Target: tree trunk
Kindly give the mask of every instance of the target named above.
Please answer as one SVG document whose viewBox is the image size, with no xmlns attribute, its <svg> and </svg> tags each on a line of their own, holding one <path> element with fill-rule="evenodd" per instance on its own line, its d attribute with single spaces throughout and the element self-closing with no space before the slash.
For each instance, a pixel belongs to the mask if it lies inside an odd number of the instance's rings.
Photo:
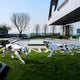
<svg viewBox="0 0 80 80">
<path fill-rule="evenodd" d="M 54 29 L 53 31 L 53 37 L 54 35 Z"/>
<path fill-rule="evenodd" d="M 38 36 L 38 31 L 36 31 L 36 36 Z"/>
<path fill-rule="evenodd" d="M 20 38 L 22 38 L 22 32 L 20 32 L 19 35 Z"/>
<path fill-rule="evenodd" d="M 46 35 L 46 30 L 45 32 L 45 37 Z"/>
</svg>

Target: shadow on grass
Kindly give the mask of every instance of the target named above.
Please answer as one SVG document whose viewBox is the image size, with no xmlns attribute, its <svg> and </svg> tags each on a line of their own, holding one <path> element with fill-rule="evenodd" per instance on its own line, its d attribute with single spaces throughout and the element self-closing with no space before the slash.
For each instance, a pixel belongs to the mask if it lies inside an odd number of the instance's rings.
<svg viewBox="0 0 80 80">
<path fill-rule="evenodd" d="M 26 62 L 26 60 L 24 61 L 28 64 L 32 63 L 30 64 L 36 64 L 36 65 L 40 64 L 44 64 L 44 63 L 39 61 L 33 60 L 28 59 Z"/>
</svg>

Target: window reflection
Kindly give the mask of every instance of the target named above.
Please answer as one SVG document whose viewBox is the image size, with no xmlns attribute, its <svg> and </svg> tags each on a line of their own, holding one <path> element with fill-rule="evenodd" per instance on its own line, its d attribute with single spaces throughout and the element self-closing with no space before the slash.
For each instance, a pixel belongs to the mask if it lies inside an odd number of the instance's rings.
<svg viewBox="0 0 80 80">
<path fill-rule="evenodd" d="M 57 8 L 61 6 L 60 5 L 66 0 L 58 0 L 58 3 Z"/>
</svg>

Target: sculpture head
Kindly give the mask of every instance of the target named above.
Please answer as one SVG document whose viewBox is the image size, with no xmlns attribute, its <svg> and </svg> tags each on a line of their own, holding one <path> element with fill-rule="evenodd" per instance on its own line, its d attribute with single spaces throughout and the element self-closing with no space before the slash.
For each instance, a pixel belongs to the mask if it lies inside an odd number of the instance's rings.
<svg viewBox="0 0 80 80">
<path fill-rule="evenodd" d="M 48 44 L 50 42 L 48 40 L 44 40 L 43 42 L 44 44 Z"/>
<path fill-rule="evenodd" d="M 49 41 L 45 40 L 43 42 L 48 49 L 49 47 Z"/>
<path fill-rule="evenodd" d="M 19 49 L 20 50 L 19 53 L 22 53 L 26 56 L 28 56 L 28 52 L 27 47 L 22 46 L 24 45 L 18 44 L 17 45 L 17 46 Z"/>
</svg>

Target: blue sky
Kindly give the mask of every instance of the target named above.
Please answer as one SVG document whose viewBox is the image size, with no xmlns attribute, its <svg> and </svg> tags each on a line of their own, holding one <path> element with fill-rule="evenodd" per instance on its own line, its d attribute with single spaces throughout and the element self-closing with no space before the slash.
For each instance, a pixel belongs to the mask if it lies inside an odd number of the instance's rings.
<svg viewBox="0 0 80 80">
<path fill-rule="evenodd" d="M 50 0 L 1 0 L 0 3 L 0 24 L 4 24 L 5 23 L 9 25 L 13 26 L 12 22 L 11 21 L 11 17 L 13 13 L 20 12 L 28 13 L 29 14 L 31 19 L 30 22 L 29 26 L 32 27 L 33 27 L 37 24 L 40 24 L 42 26 L 47 23 L 49 10 L 50 2 Z"/>
<path fill-rule="evenodd" d="M 15 28 L 11 21 L 11 18 L 12 14 L 17 12 L 28 13 L 29 14 L 31 19 L 30 20 L 30 24 L 29 25 L 30 29 L 24 32 L 26 33 L 26 34 L 34 31 L 34 29 L 32 28 L 34 28 L 36 24 L 40 24 L 40 25 L 43 29 L 43 25 L 46 24 L 47 24 L 49 11 L 50 3 L 51 0 L 1 0 L 0 3 L 0 24 L 7 24 L 14 27 L 12 29 L 10 32 L 11 33 L 18 33 L 17 28 L 16 30 L 16 26 Z M 61 3 L 65 0 L 61 0 L 59 2 Z M 48 30 L 49 32 L 50 30 L 50 26 Z M 77 26 L 80 26 L 76 24 L 74 24 Z M 58 28 L 59 30 L 59 27 Z M 42 32 L 42 29 L 41 30 Z"/>
</svg>

